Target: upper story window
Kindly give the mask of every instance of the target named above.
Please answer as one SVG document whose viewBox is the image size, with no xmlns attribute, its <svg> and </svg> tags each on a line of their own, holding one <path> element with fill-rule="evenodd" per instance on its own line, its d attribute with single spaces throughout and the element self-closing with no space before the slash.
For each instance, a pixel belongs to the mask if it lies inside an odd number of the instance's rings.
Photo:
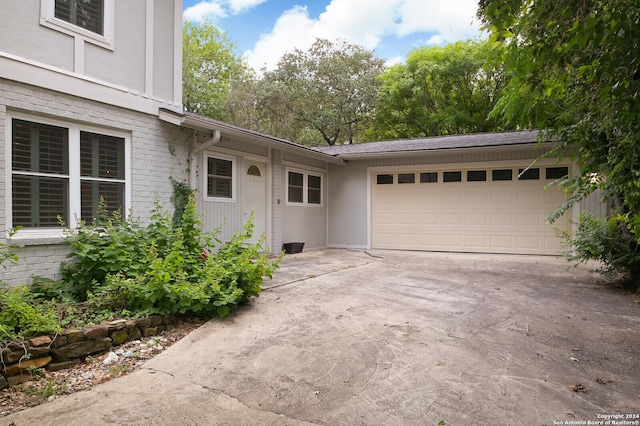
<svg viewBox="0 0 640 426">
<path fill-rule="evenodd" d="M 12 118 L 10 131 L 11 153 L 8 168 L 11 172 L 11 191 L 7 201 L 11 207 L 11 227 L 21 226 L 25 229 L 60 228 L 59 219 L 73 227 L 77 218 L 89 222 L 97 218 L 100 204 L 104 202 L 108 211 L 120 211 L 124 216 L 127 211 L 126 188 L 129 180 L 126 165 L 128 142 L 125 137 L 104 134 L 64 123 L 45 123 L 35 120 Z"/>
<path fill-rule="evenodd" d="M 114 7 L 114 0 L 41 0 L 41 24 L 48 27 L 83 39 L 88 42 L 96 44 L 109 49 L 113 49 Z"/>
<path fill-rule="evenodd" d="M 54 0 L 55 7 L 54 12 L 54 17 L 62 20 L 97 34 L 104 35 L 104 4 L 103 0 Z"/>
<path fill-rule="evenodd" d="M 313 205 L 318 206 L 322 205 L 322 176 L 319 174 L 301 171 L 287 171 L 287 203 L 299 205 Z"/>
<path fill-rule="evenodd" d="M 219 201 L 231 201 L 235 200 L 235 193 L 234 189 L 235 185 L 234 173 L 235 167 L 235 162 L 232 157 L 220 156 L 214 156 L 210 155 L 206 157 L 206 195 L 208 198 L 215 199 Z"/>
</svg>

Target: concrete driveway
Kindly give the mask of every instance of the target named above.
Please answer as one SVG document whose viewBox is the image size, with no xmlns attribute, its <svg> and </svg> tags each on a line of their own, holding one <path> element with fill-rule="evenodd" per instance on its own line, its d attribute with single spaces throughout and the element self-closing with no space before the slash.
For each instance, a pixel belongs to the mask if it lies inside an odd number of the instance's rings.
<svg viewBox="0 0 640 426">
<path fill-rule="evenodd" d="M 442 420 L 448 425 L 534 425 L 579 424 L 608 420 L 607 416 L 640 414 L 640 306 L 636 297 L 607 286 L 583 269 L 570 269 L 564 260 L 549 257 L 372 251 L 323 250 L 287 256 L 281 269 L 260 298 L 225 320 L 213 320 L 147 363 L 143 369 L 85 391 L 0 419 L 0 425 L 256 425 L 436 425 Z"/>
</svg>

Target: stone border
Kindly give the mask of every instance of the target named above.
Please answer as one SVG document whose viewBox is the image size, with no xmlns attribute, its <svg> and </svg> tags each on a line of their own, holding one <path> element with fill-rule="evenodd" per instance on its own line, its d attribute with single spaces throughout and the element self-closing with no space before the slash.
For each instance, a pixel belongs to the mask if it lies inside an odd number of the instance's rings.
<svg viewBox="0 0 640 426">
<path fill-rule="evenodd" d="M 88 356 L 107 352 L 114 346 L 118 346 L 129 341 L 156 335 L 170 328 L 177 323 L 176 317 L 172 315 L 152 315 L 148 317 L 135 320 L 117 320 L 97 325 L 90 325 L 80 329 L 76 328 L 66 329 L 58 334 L 37 336 L 21 341 L 10 342 L 0 350 L 0 390 L 22 383 L 31 379 L 31 369 L 45 368 L 51 371 L 57 371 L 69 368 L 80 363 Z"/>
</svg>

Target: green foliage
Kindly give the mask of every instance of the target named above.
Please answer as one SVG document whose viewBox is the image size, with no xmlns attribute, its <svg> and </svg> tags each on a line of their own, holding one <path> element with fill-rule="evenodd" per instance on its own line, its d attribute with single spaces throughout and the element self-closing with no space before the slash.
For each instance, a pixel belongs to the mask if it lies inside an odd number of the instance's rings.
<svg viewBox="0 0 640 426">
<path fill-rule="evenodd" d="M 564 234 L 570 248 L 566 255 L 570 261 L 585 263 L 593 260 L 599 262 L 599 267 L 595 270 L 609 278 L 614 278 L 621 275 L 623 280 L 629 287 L 636 288 L 640 287 L 640 246 L 632 236 L 622 237 L 619 230 L 620 226 L 625 226 L 624 219 L 616 216 L 607 218 L 596 217 L 588 212 L 582 212 L 579 221 L 575 234 Z"/>
<path fill-rule="evenodd" d="M 190 196 L 194 193 L 194 190 L 189 186 L 187 182 L 178 181 L 171 177 L 170 178 L 173 189 L 171 200 L 174 205 L 174 213 L 172 217 L 172 222 L 174 227 L 178 227 L 181 225 L 184 212 Z"/>
<path fill-rule="evenodd" d="M 364 48 L 344 42 L 333 43 L 324 39 L 317 39 L 306 53 L 297 49 L 284 55 L 279 61 L 276 70 L 266 71 L 261 82 L 263 98 L 259 100 L 259 108 L 265 111 L 271 123 L 284 123 L 283 127 L 273 127 L 269 129 L 274 135 L 310 145 L 315 145 L 358 142 L 362 140 L 362 133 L 368 126 L 377 93 L 377 78 L 384 69 L 383 61 Z"/>
<path fill-rule="evenodd" d="M 210 22 L 196 23 L 185 21 L 183 27 L 183 102 L 185 110 L 218 119 L 225 119 L 224 103 L 232 80 L 245 72 L 247 67 L 234 45 L 217 25 Z"/>
<path fill-rule="evenodd" d="M 380 77 L 381 86 L 377 100 L 375 124 L 368 134 L 372 139 L 394 139 L 504 130 L 499 121 L 488 117 L 506 82 L 502 61 L 502 47 L 483 42 L 465 41 L 441 47 L 423 47 L 415 49 L 409 53 L 405 64 L 397 64 L 387 69 Z"/>
<path fill-rule="evenodd" d="M 61 271 L 64 280 L 69 286 L 74 297 L 79 300 L 85 300 L 88 292 L 103 283 L 107 275 L 121 271 L 126 271 L 130 275 L 137 275 L 142 268 L 147 237 L 158 239 L 160 244 L 167 244 L 172 231 L 167 218 L 158 216 L 159 212 L 153 213 L 156 220 L 153 225 L 147 230 L 141 227 L 138 222 L 129 218 L 123 219 L 119 211 L 109 214 L 101 213 L 102 222 L 95 222 L 91 224 L 80 222 L 77 228 L 67 233 L 67 242 L 72 246 L 72 251 L 69 256 L 72 260 L 62 264 Z"/>
<path fill-rule="evenodd" d="M 0 288 L 0 341 L 27 337 L 44 332 L 55 332 L 61 330 L 53 309 L 48 305 L 39 304 L 26 286 L 21 286 L 14 288 Z"/>
<path fill-rule="evenodd" d="M 271 276 L 277 267 L 278 261 L 269 262 L 268 254 L 261 252 L 262 239 L 257 245 L 248 244 L 253 230 L 252 219 L 226 243 L 217 250 L 211 250 L 220 244 L 215 234 L 203 234 L 193 194 L 185 204 L 180 226 L 174 228 L 168 215 L 156 204 L 151 224 L 147 228 L 133 227 L 131 221 L 115 221 L 107 224 L 108 228 L 97 226 L 98 230 L 84 225 L 72 237 L 74 250 L 71 256 L 75 259 L 64 272 L 72 285 L 81 285 L 81 291 L 74 291 L 75 295 L 81 297 L 95 317 L 103 318 L 109 315 L 140 316 L 155 313 L 199 313 L 224 316 L 228 314 L 239 304 L 259 295 L 263 276 Z M 132 249 L 137 259 L 126 264 L 134 269 L 120 268 L 113 260 L 128 256 Z M 120 244 L 122 238 L 121 233 L 129 233 L 127 244 Z M 94 237 L 98 231 L 101 236 L 101 245 L 96 244 Z M 75 277 L 82 277 L 84 281 L 80 281 Z"/>
<path fill-rule="evenodd" d="M 640 147 L 640 27 L 640 10 L 635 0 L 561 0 L 553 2 L 526 0 L 481 0 L 478 13 L 492 33 L 491 39 L 507 47 L 506 64 L 512 77 L 495 109 L 496 114 L 521 127 L 548 129 L 541 137 L 558 141 L 554 154 L 571 158 L 580 169 L 564 183 L 573 205 L 596 190 L 601 190 L 604 201 L 613 206 L 611 220 L 617 224 L 611 228 L 623 242 L 633 237 L 640 244 Z M 615 249 L 605 240 L 596 246 L 603 250 Z M 602 252 L 598 258 L 617 257 L 616 253 Z M 608 234 L 596 230 L 592 236 L 605 238 Z M 587 221 L 585 225 L 597 226 L 594 222 Z"/>
<path fill-rule="evenodd" d="M 15 265 L 18 263 L 19 258 L 18 253 L 22 247 L 21 245 L 10 244 L 10 245 L 0 242 L 0 266 L 6 269 L 5 261 Z M 21 227 L 17 227 L 16 229 L 7 231 L 9 238 L 13 236 Z"/>
</svg>

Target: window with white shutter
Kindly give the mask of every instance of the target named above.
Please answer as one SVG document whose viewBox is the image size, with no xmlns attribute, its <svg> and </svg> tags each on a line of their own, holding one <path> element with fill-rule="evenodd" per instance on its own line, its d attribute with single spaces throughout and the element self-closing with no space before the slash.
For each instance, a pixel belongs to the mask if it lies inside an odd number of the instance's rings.
<svg viewBox="0 0 640 426">
<path fill-rule="evenodd" d="M 97 218 L 100 205 L 110 212 L 120 210 L 124 217 L 126 213 L 126 187 L 127 183 L 126 160 L 127 140 L 123 137 L 83 130 L 75 125 L 57 125 L 13 117 L 11 121 L 11 153 L 8 167 L 11 171 L 11 188 L 10 192 L 11 222 L 10 227 L 20 227 L 27 229 L 60 228 L 60 221 L 66 224 L 74 224 L 76 218 L 89 222 Z"/>
</svg>

